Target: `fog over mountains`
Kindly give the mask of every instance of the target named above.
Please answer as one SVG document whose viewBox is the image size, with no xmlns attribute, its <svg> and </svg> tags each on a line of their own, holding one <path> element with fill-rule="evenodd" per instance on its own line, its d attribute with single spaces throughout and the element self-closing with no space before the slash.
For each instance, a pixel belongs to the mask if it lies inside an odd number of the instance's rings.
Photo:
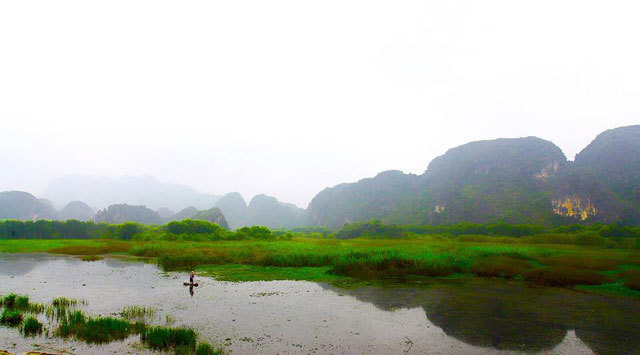
<svg viewBox="0 0 640 355">
<path fill-rule="evenodd" d="M 153 209 L 167 208 L 173 211 L 178 211 L 189 206 L 193 206 L 199 209 L 206 209 L 212 207 L 219 197 L 215 195 L 200 193 L 188 186 L 161 182 L 150 176 L 126 176 L 114 179 L 103 177 L 72 175 L 52 180 L 45 189 L 43 196 L 51 201 L 57 206 L 62 206 L 71 201 L 83 201 L 94 209 L 102 209 L 114 204 L 126 203 L 132 205 L 144 205 Z"/>
<path fill-rule="evenodd" d="M 306 209 L 280 201 L 275 197 L 258 194 L 247 203 L 239 193 L 233 192 L 220 196 L 202 194 L 186 186 L 163 183 L 149 176 L 112 179 L 77 176 L 68 176 L 51 181 L 44 195 L 48 199 L 40 199 L 26 192 L 14 191 L 0 193 L 0 218 L 31 220 L 42 219 L 74 219 L 118 223 L 129 221 L 152 224 L 187 218 L 205 219 L 234 229 L 242 226 L 263 225 L 272 228 L 286 228 L 315 225 L 339 228 L 346 223 L 376 219 L 388 223 L 411 224 L 435 224 L 503 222 L 548 225 L 579 223 L 613 223 L 640 224 L 640 124 L 608 130 L 600 134 L 571 161 L 567 160 L 561 149 L 551 142 L 535 137 L 500 139 L 472 142 L 451 149 L 431 162 L 423 174 L 417 175 L 394 171 L 383 172 L 374 177 L 327 188 L 317 194 Z"/>
</svg>

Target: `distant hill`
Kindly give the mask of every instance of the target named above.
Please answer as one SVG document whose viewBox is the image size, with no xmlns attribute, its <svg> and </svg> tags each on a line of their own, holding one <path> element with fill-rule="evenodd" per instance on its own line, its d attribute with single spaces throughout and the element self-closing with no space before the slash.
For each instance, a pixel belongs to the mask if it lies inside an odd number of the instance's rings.
<svg viewBox="0 0 640 355">
<path fill-rule="evenodd" d="M 199 220 L 205 220 L 219 225 L 227 229 L 230 228 L 225 217 L 219 208 L 214 207 L 204 211 L 200 211 L 190 218 L 192 219 Z"/>
<path fill-rule="evenodd" d="M 87 221 L 93 219 L 95 214 L 93 210 L 85 203 L 80 201 L 72 201 L 67 204 L 59 213 L 59 219 L 63 220 L 76 219 L 74 220 Z"/>
<path fill-rule="evenodd" d="M 154 209 L 162 208 L 162 207 L 177 211 L 188 206 L 194 206 L 200 209 L 210 208 L 217 201 L 218 196 L 199 193 L 193 189 L 183 185 L 163 183 L 150 176 L 128 177 L 122 177 L 117 179 L 92 177 L 88 176 L 73 175 L 59 178 L 51 181 L 44 192 L 44 196 L 60 206 L 72 201 L 82 201 L 95 208 L 103 208 L 111 205 L 124 203 L 132 205 L 144 205 Z"/>
<path fill-rule="evenodd" d="M 0 219 L 32 220 L 43 219 L 52 220 L 57 219 L 58 214 L 49 201 L 37 198 L 27 192 L 19 191 L 7 191 L 3 192 L 0 192 Z"/>
<path fill-rule="evenodd" d="M 145 224 L 163 224 L 163 219 L 158 213 L 144 206 L 137 206 L 125 204 L 115 204 L 117 205 L 112 205 L 105 209 L 98 211 L 94 219 L 97 222 L 115 223 L 134 222 Z"/>
<path fill-rule="evenodd" d="M 411 198 L 413 194 L 421 189 L 424 179 L 416 175 L 406 174 L 398 171 L 383 172 L 372 178 L 363 179 L 355 183 L 347 183 L 338 185 L 334 187 L 325 189 L 314 197 L 309 206 L 308 213 L 314 224 L 336 228 L 348 223 L 376 218 L 382 219 L 388 216 L 394 208 Z"/>
<path fill-rule="evenodd" d="M 534 223 L 548 225 L 580 222 L 585 223 L 605 222 L 640 223 L 640 125 L 609 130 L 601 134 L 577 156 L 575 162 L 569 162 L 559 148 L 550 142 L 534 137 L 473 142 L 451 149 L 431 162 L 424 174 L 418 176 L 394 171 L 382 173 L 373 178 L 325 189 L 313 198 L 308 208 L 308 212 L 314 224 L 337 228 L 349 222 L 377 219 L 392 223 L 413 224 L 447 224 L 463 222 L 485 222 Z"/>
<path fill-rule="evenodd" d="M 181 210 L 170 217 L 169 216 L 168 221 L 179 221 L 185 219 L 191 218 L 196 215 L 200 211 L 193 206 L 189 206 Z"/>
<path fill-rule="evenodd" d="M 230 228 L 235 229 L 247 225 L 248 207 L 243 197 L 237 192 L 232 192 L 224 195 L 215 203 L 215 207 L 219 208 L 225 216 Z"/>
<path fill-rule="evenodd" d="M 304 226 L 309 224 L 306 211 L 292 204 L 280 202 L 274 197 L 261 194 L 253 197 L 249 204 L 247 214 L 247 226 L 262 225 L 271 228 L 289 228 L 299 226 Z"/>
<path fill-rule="evenodd" d="M 165 207 L 163 207 L 156 210 L 156 211 L 164 220 L 168 219 L 175 214 L 173 211 Z"/>
</svg>

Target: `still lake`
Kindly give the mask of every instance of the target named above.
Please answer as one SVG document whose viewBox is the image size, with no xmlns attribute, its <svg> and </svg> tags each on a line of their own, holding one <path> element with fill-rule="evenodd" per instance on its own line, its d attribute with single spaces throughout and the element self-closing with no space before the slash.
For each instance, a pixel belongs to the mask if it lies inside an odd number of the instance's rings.
<svg viewBox="0 0 640 355">
<path fill-rule="evenodd" d="M 12 292 L 29 295 L 35 302 L 50 302 L 56 296 L 88 301 L 82 308 L 89 315 L 116 315 L 126 306 L 154 307 L 158 312 L 148 323 L 165 325 L 168 315 L 171 325 L 191 327 L 197 331 L 200 339 L 221 346 L 235 354 L 262 353 L 400 354 L 555 353 L 640 354 L 640 299 L 589 294 L 566 289 L 542 287 L 501 280 L 423 280 L 419 282 L 402 282 L 334 284 L 292 281 L 245 282 L 233 283 L 200 276 L 201 286 L 193 289 L 181 285 L 189 276 L 185 273 L 163 272 L 156 265 L 117 258 L 88 262 L 71 257 L 42 254 L 0 254 L 0 295 Z M 16 329 L 0 326 L 0 349 L 16 353 L 33 350 L 76 353 L 153 353 L 141 346 L 138 336 L 100 346 L 44 336 L 24 338 Z"/>
</svg>

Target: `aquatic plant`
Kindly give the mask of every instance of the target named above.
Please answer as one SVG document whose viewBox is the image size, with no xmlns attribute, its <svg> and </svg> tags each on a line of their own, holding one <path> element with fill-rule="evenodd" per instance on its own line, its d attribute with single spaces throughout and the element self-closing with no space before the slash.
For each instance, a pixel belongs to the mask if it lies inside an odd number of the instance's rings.
<svg viewBox="0 0 640 355">
<path fill-rule="evenodd" d="M 19 311 L 6 308 L 5 308 L 0 316 L 0 323 L 7 325 L 13 326 L 17 326 L 22 322 L 23 318 L 23 313 Z"/>
<path fill-rule="evenodd" d="M 194 330 L 187 328 L 175 328 L 160 326 L 156 326 L 148 328 L 141 333 L 141 339 L 144 344 L 153 349 L 163 350 L 165 349 L 179 347 L 185 347 L 194 348 L 196 344 L 196 334 Z"/>
<path fill-rule="evenodd" d="M 7 295 L 3 296 L 0 300 L 0 305 L 5 307 L 8 309 L 12 309 L 15 307 L 17 296 L 15 293 L 10 293 Z"/>
<path fill-rule="evenodd" d="M 78 305 L 79 301 L 75 299 L 70 299 L 63 297 L 58 297 L 53 299 L 52 304 L 53 307 L 64 308 Z"/>
<path fill-rule="evenodd" d="M 18 295 L 14 293 L 11 293 L 1 298 L 0 299 L 0 304 L 6 308 L 12 310 L 17 310 L 30 313 L 38 314 L 43 312 L 45 308 L 43 304 L 39 303 L 34 303 L 30 302 L 29 297 L 25 295 Z"/>
<path fill-rule="evenodd" d="M 37 334 L 41 334 L 43 331 L 43 324 L 36 318 L 32 316 L 28 316 L 24 321 L 21 328 L 21 333 L 25 336 L 32 336 Z"/>
<path fill-rule="evenodd" d="M 153 317 L 157 311 L 155 309 L 150 307 L 134 306 L 130 306 L 125 308 L 120 312 L 120 316 L 127 319 L 136 319 L 148 317 Z"/>
<path fill-rule="evenodd" d="M 66 317 L 62 318 L 61 322 L 56 330 L 56 335 L 60 336 L 64 338 L 73 336 L 88 343 L 106 343 L 111 341 L 124 339 L 134 333 L 135 328 L 126 320 L 109 317 L 99 317 L 95 318 L 87 317 L 81 310 L 76 310 L 68 313 Z"/>
<path fill-rule="evenodd" d="M 95 255 L 85 255 L 81 257 L 82 262 L 83 261 L 92 262 L 102 260 L 105 258 L 103 256 Z"/>
<path fill-rule="evenodd" d="M 195 355 L 220 355 L 224 353 L 221 349 L 217 349 L 215 348 L 210 344 L 206 342 L 200 342 L 196 348 L 195 353 Z"/>
</svg>

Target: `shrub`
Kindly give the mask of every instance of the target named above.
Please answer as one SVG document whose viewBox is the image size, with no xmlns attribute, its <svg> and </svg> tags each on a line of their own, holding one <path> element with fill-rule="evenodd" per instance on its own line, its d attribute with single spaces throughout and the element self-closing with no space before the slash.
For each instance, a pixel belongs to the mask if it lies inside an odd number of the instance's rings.
<svg viewBox="0 0 640 355">
<path fill-rule="evenodd" d="M 579 245 L 588 246 L 607 247 L 611 247 L 616 246 L 614 242 L 608 239 L 601 236 L 594 232 L 590 231 L 584 231 L 586 232 L 581 232 L 575 235 L 574 244 Z"/>
</svg>

